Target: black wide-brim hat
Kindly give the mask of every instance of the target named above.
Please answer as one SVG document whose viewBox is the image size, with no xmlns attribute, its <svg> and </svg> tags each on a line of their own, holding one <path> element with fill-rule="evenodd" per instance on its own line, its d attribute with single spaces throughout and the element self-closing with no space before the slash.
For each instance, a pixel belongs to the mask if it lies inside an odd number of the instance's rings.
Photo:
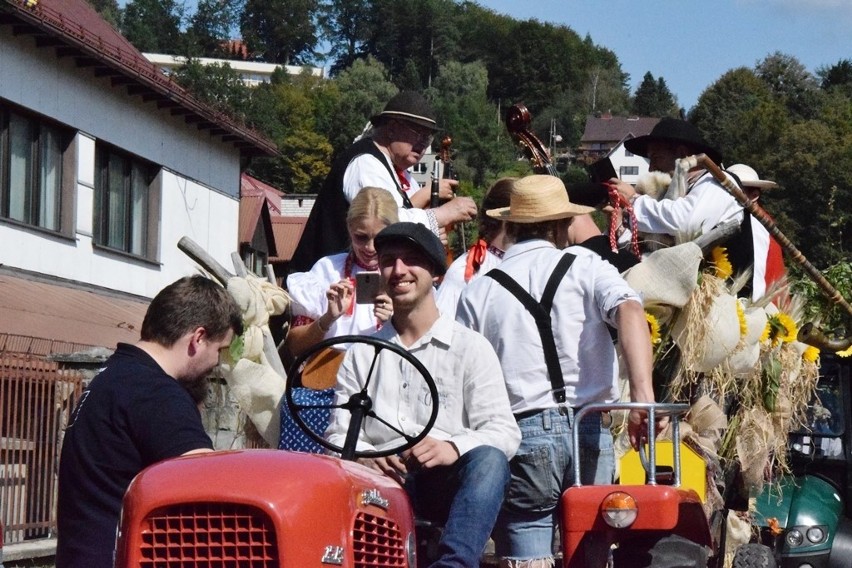
<svg viewBox="0 0 852 568">
<path fill-rule="evenodd" d="M 388 225 L 375 236 L 374 243 L 375 248 L 381 255 L 381 251 L 386 244 L 394 242 L 403 242 L 413 246 L 423 252 L 433 264 L 434 275 L 441 276 L 445 274 L 447 269 L 446 258 L 446 250 L 438 237 L 423 224 L 411 222 L 399 222 Z"/>
<path fill-rule="evenodd" d="M 630 139 L 624 142 L 625 148 L 634 154 L 648 158 L 648 145 L 652 142 L 658 142 L 680 144 L 686 145 L 695 154 L 704 153 L 717 164 L 721 164 L 721 154 L 707 143 L 696 127 L 687 121 L 667 117 L 661 119 L 653 128 L 650 134 Z"/>
<path fill-rule="evenodd" d="M 371 123 L 376 126 L 387 120 L 393 119 L 407 122 L 435 131 L 439 130 L 436 121 L 436 114 L 425 98 L 421 94 L 414 91 L 402 91 L 388 101 L 382 112 L 370 118 Z"/>
</svg>

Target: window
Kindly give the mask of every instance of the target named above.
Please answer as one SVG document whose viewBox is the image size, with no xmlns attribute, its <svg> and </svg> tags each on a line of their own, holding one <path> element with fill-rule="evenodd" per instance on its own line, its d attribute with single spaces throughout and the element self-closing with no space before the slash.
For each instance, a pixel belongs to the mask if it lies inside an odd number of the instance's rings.
<svg viewBox="0 0 852 568">
<path fill-rule="evenodd" d="M 619 169 L 619 177 L 628 176 L 632 175 L 635 176 L 639 174 L 639 170 L 638 166 L 621 166 Z"/>
<path fill-rule="evenodd" d="M 625 148 L 624 151 L 625 158 L 626 157 L 633 157 L 634 155 L 633 153 Z"/>
<path fill-rule="evenodd" d="M 94 238 L 95 244 L 153 260 L 156 256 L 158 225 L 159 190 L 155 183 L 157 168 L 149 163 L 113 148 L 98 144 L 96 155 Z"/>
<path fill-rule="evenodd" d="M 411 167 L 410 172 L 417 174 L 424 174 L 428 173 L 428 165 L 424 162 L 418 162 Z"/>
<path fill-rule="evenodd" d="M 72 147 L 73 136 L 70 131 L 29 114 L 7 106 L 0 102 L 0 217 L 52 231 L 70 234 L 73 230 L 74 158 Z"/>
</svg>

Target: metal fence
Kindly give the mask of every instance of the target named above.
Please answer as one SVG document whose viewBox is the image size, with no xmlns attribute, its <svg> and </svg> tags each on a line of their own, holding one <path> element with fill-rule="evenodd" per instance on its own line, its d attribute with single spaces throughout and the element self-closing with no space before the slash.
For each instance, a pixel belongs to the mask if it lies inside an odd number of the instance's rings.
<svg viewBox="0 0 852 568">
<path fill-rule="evenodd" d="M 61 434 L 82 391 L 83 379 L 81 372 L 61 370 L 57 364 L 29 355 L 0 352 L 0 515 L 5 525 L 4 540 L 7 545 L 33 539 L 53 536 L 56 529 L 56 505 L 58 466 L 61 443 Z"/>
</svg>

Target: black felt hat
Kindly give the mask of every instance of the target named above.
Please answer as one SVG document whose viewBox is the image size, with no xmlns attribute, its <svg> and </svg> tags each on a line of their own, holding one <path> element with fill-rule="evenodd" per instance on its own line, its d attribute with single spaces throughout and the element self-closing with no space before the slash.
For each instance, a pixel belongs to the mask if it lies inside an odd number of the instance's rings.
<svg viewBox="0 0 852 568">
<path fill-rule="evenodd" d="M 695 126 L 686 121 L 673 118 L 664 117 L 655 125 L 650 134 L 638 137 L 625 141 L 624 145 L 626 149 L 634 154 L 648 158 L 648 145 L 652 142 L 661 142 L 687 145 L 695 154 L 704 153 L 717 164 L 721 164 L 721 154 L 707 143 Z"/>
<path fill-rule="evenodd" d="M 404 242 L 413 244 L 425 254 L 431 261 L 434 267 L 434 274 L 440 276 L 446 274 L 446 252 L 443 245 L 438 237 L 424 225 L 411 222 L 398 222 L 390 225 L 379 232 L 374 239 L 374 247 L 380 253 L 384 245 L 393 242 Z"/>
<path fill-rule="evenodd" d="M 393 119 L 405 121 L 435 131 L 439 130 L 436 121 L 436 114 L 425 98 L 420 94 L 414 91 L 402 91 L 389 100 L 382 112 L 370 118 L 370 122 L 375 126 L 379 125 L 386 120 Z"/>
</svg>

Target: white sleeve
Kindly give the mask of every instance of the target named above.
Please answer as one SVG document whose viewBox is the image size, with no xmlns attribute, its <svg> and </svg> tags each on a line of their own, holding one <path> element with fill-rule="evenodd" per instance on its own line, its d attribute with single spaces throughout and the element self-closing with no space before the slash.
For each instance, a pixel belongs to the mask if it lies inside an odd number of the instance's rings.
<svg viewBox="0 0 852 568">
<path fill-rule="evenodd" d="M 378 187 L 389 191 L 397 204 L 399 220 L 420 223 L 432 229 L 427 211 L 419 208 L 405 209 L 396 181 L 391 178 L 387 167 L 374 156 L 367 154 L 362 154 L 353 159 L 346 168 L 343 179 L 343 192 L 348 202 L 352 201 L 363 187 Z"/>
<path fill-rule="evenodd" d="M 683 234 L 690 239 L 708 231 L 721 222 L 740 214 L 742 210 L 731 195 L 714 181 L 702 180 L 697 183 L 686 196 L 673 200 L 669 199 L 657 200 L 650 196 L 640 195 L 632 202 L 639 230 L 643 232 L 673 235 Z"/>
<path fill-rule="evenodd" d="M 337 382 L 335 386 L 334 401 L 335 408 L 331 410 L 330 422 L 325 434 L 326 440 L 342 448 L 345 442 L 350 421 L 351 413 L 347 410 L 339 407 L 350 399 L 352 395 L 361 391 L 362 387 L 355 372 L 353 358 L 356 349 L 350 348 L 346 353 L 337 375 Z M 376 448 L 364 440 L 364 429 L 362 424 L 359 434 L 359 439 L 357 445 L 357 450 L 375 450 Z"/>
</svg>

